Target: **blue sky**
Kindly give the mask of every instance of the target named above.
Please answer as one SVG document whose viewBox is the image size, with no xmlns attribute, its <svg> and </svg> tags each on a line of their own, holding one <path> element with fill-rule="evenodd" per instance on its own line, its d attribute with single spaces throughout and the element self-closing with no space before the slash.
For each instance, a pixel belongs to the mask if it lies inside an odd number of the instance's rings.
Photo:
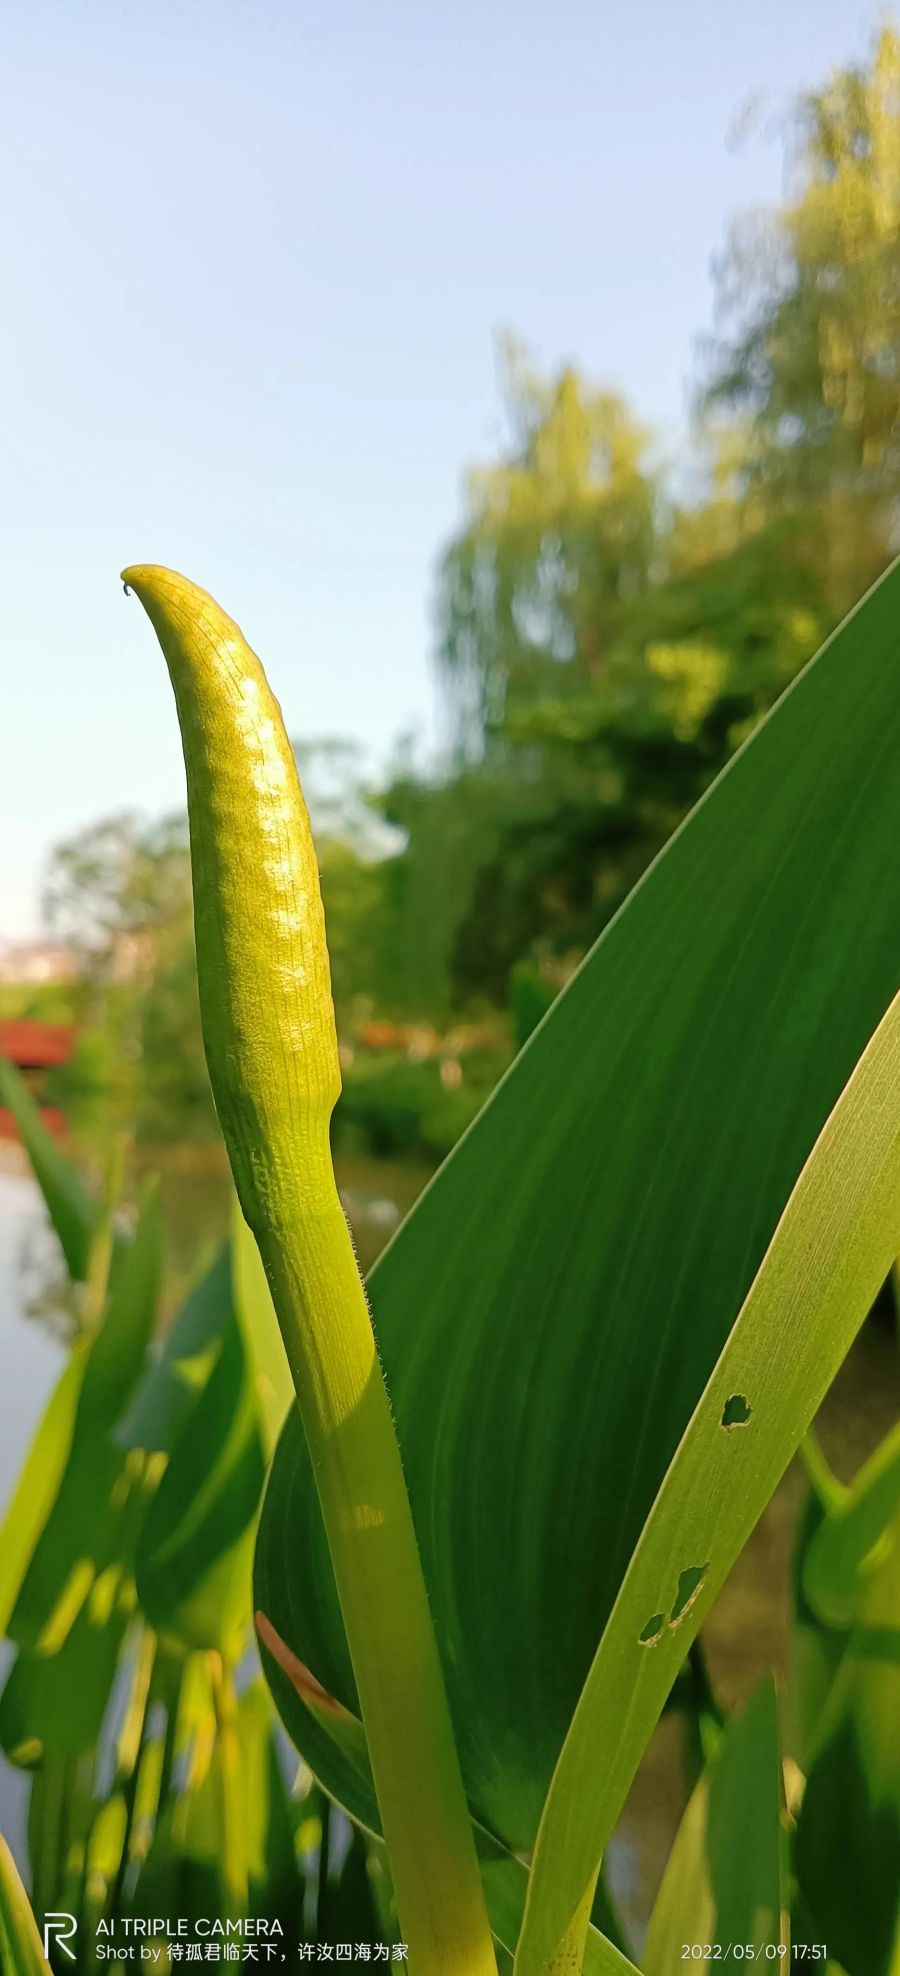
<svg viewBox="0 0 900 1976">
<path fill-rule="evenodd" d="M 182 760 L 165 671 L 138 605 L 124 600 L 116 575 L 127 561 L 166 561 L 213 590 L 262 654 L 294 735 L 352 734 L 382 762 L 398 733 L 435 734 L 431 617 L 435 555 L 458 519 L 465 468 L 495 450 L 501 431 L 493 354 L 497 331 L 513 328 L 548 367 L 567 357 L 627 394 L 676 456 L 696 336 L 712 326 L 711 262 L 734 210 L 778 196 L 783 165 L 777 136 L 729 145 L 735 111 L 758 95 L 773 126 L 795 92 L 864 49 L 878 12 L 839 0 L 690 0 L 458 2 L 448 9 L 413 0 L 245 0 L 241 5 L 205 0 L 28 0 L 0 25 L 3 277 L 2 394 L 3 693 L 0 720 L 0 937 L 33 931 L 41 870 L 51 844 L 98 817 L 129 806 L 154 816 L 182 801 Z"/>
</svg>

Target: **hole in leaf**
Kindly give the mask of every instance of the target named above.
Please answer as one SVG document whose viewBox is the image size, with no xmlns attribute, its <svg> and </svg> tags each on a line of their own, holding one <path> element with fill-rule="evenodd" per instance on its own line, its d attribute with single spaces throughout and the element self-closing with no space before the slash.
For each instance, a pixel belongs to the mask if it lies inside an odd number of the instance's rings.
<svg viewBox="0 0 900 1976">
<path fill-rule="evenodd" d="M 752 1409 L 744 1394 L 732 1394 L 726 1401 L 721 1416 L 721 1426 L 725 1429 L 729 1429 L 735 1426 L 746 1424 L 751 1417 Z"/>
<path fill-rule="evenodd" d="M 665 1625 L 665 1614 L 657 1613 L 650 1617 L 639 1635 L 639 1643 L 651 1645 L 656 1643 Z"/>
<path fill-rule="evenodd" d="M 708 1563 L 701 1566 L 686 1567 L 679 1575 L 677 1594 L 668 1621 L 670 1627 L 677 1627 L 687 1614 L 697 1597 L 708 1569 Z"/>
</svg>

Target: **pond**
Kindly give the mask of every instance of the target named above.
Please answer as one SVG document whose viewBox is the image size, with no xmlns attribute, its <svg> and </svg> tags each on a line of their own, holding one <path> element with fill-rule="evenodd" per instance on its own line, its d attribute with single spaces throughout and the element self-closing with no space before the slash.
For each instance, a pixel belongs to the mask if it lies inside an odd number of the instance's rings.
<svg viewBox="0 0 900 1976">
<path fill-rule="evenodd" d="M 64 1302 L 58 1294 L 53 1245 L 37 1190 L 15 1145 L 0 1146 L 0 1506 L 6 1502 L 63 1357 Z M 795 1462 L 782 1483 L 704 1626 L 703 1642 L 714 1687 L 727 1709 L 744 1701 L 764 1673 L 784 1673 L 787 1647 L 791 1545 L 806 1486 L 803 1469 Z M 609 1878 L 625 1922 L 640 1937 L 686 1799 L 679 1719 L 664 1717 L 637 1778 L 608 1862 Z M 841 1477 L 847 1480 L 895 1422 L 900 1411 L 900 1372 L 895 1329 L 887 1310 L 867 1324 L 823 1406 L 818 1424 L 826 1454 Z M 141 1162 L 160 1174 L 169 1247 L 168 1264 L 172 1284 L 186 1280 L 199 1254 L 215 1244 L 227 1228 L 228 1182 L 220 1149 L 175 1148 Z M 368 1268 L 430 1176 L 423 1167 L 373 1160 L 341 1163 L 337 1175 L 363 1266 Z M 0 1758 L 0 1826 L 24 1865 L 27 1779 Z"/>
</svg>

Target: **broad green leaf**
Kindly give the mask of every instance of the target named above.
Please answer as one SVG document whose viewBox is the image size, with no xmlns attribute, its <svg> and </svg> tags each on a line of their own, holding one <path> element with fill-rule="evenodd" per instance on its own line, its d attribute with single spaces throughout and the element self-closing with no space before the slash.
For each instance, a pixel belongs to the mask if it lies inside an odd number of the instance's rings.
<svg viewBox="0 0 900 1976">
<path fill-rule="evenodd" d="M 66 1158 L 41 1121 L 38 1108 L 22 1079 L 8 1061 L 0 1056 L 0 1102 L 11 1111 L 43 1197 L 52 1224 L 61 1245 L 70 1276 L 77 1283 L 88 1279 L 93 1240 L 102 1218 L 102 1206 L 90 1197 L 72 1163 Z"/>
<path fill-rule="evenodd" d="M 250 1620 L 252 1537 L 265 1472 L 256 1403 L 248 1374 L 242 1338 L 232 1310 L 217 1361 L 202 1393 L 182 1426 L 141 1533 L 136 1564 L 136 1581 L 142 1609 L 153 1628 L 192 1647 L 236 1649 Z"/>
<path fill-rule="evenodd" d="M 221 1348 L 223 1335 L 233 1316 L 229 1252 L 224 1246 L 199 1282 L 191 1289 L 157 1356 L 148 1362 L 132 1401 L 116 1432 L 120 1446 L 170 1454 L 210 1375 Z"/>
<path fill-rule="evenodd" d="M 0 1963 L 9 1976 L 46 1976 L 47 1965 L 44 1959 L 42 1942 L 13 1858 L 5 1839 L 0 1834 L 0 1951 Z"/>
<path fill-rule="evenodd" d="M 597 1651 L 558 1762 L 539 1829 L 516 1968 L 524 1976 L 543 1972 L 591 1883 L 679 1664 L 829 1386 L 900 1247 L 900 995 L 864 1053 L 802 1172 L 754 1284 L 660 1489 Z"/>
<path fill-rule="evenodd" d="M 54 1389 L 29 1450 L 18 1481 L 0 1527 L 0 1638 L 6 1633 L 27 1566 L 54 1503 L 70 1451 L 78 1405 L 89 1349 L 86 1345 L 76 1346 Z"/>
<path fill-rule="evenodd" d="M 808 1938 L 827 1941 L 829 1954 L 855 1976 L 895 1976 L 900 1938 L 900 1516 L 894 1517 L 893 1540 L 878 1568 L 867 1575 L 853 1628 L 821 1715 L 797 1825 L 794 1848 L 794 1863 Z"/>
<path fill-rule="evenodd" d="M 156 1190 L 147 1190 L 133 1241 L 124 1252 L 103 1322 L 90 1344 L 80 1389 L 70 1449 L 57 1494 L 28 1565 L 10 1623 L 10 1634 L 22 1647 L 55 1651 L 62 1643 L 99 1574 L 114 1565 L 118 1553 L 116 1536 L 129 1474 L 138 1474 L 133 1461 L 115 1442 L 115 1427 L 140 1373 L 154 1323 L 161 1264 L 161 1233 Z"/>
<path fill-rule="evenodd" d="M 730 1724 L 718 1751 L 696 1787 L 683 1817 L 653 1911 L 640 1964 L 646 1976 L 670 1976 L 681 1962 L 685 1945 L 709 1943 L 728 1953 L 733 1944 L 753 1945 L 753 1960 L 763 1960 L 766 1944 L 775 1947 L 782 1941 L 783 1882 L 782 1783 L 777 1701 L 771 1681 L 761 1685 L 739 1718 Z"/>
<path fill-rule="evenodd" d="M 853 1485 L 834 1510 L 822 1520 L 808 1547 L 804 1567 L 803 1590 L 813 1609 L 829 1626 L 846 1627 L 852 1625 L 869 1576 L 877 1570 L 888 1549 L 900 1539 L 897 1516 L 900 1505 L 900 1425 L 886 1438 L 858 1474 Z"/>
<path fill-rule="evenodd" d="M 631 896 L 376 1266 L 369 1284 L 381 1355 L 388 1378 L 470 1802 L 479 1820 L 516 1850 L 532 1846 L 547 1787 L 594 1653 L 655 1496 L 758 1269 L 799 1172 L 900 981 L 900 571 L 894 568 L 820 654 L 718 781 Z M 290 1415 L 276 1453 L 258 1541 L 256 1604 L 330 1692 L 354 1709 L 355 1694 L 300 1426 Z M 287 1724 L 302 1750 L 305 1717 L 279 1689 Z"/>
<path fill-rule="evenodd" d="M 257 1614 L 264 1665 L 281 1713 L 285 1714 L 288 1695 L 307 1721 L 302 1743 L 311 1768 L 316 1775 L 328 1775 L 330 1796 L 366 1832 L 380 1839 L 380 1824 L 363 1726 L 360 1719 L 317 1692 L 317 1684 Z M 527 1865 L 476 1824 L 476 1841 L 490 1925 L 497 1941 L 511 1952 L 515 1947 L 524 1908 L 528 1877 Z M 590 1976 L 627 1976 L 633 1967 L 621 1946 L 608 1938 L 611 1911 L 604 1895 L 598 1904 L 604 1909 L 605 1934 L 596 1927 L 589 1929 L 583 1966 Z"/>
</svg>

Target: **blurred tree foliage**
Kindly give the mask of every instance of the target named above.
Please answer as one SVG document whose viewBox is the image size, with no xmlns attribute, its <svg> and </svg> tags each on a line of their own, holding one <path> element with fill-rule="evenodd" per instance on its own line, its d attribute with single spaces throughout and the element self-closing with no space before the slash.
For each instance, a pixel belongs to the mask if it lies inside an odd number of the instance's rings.
<svg viewBox="0 0 900 1976">
<path fill-rule="evenodd" d="M 180 814 L 147 827 L 127 812 L 94 825 L 56 848 L 44 889 L 44 915 L 50 929 L 77 949 L 86 996 L 85 1021 L 73 1069 L 76 1082 L 90 1093 L 102 1093 L 114 1087 L 123 1109 L 148 1136 L 167 1136 L 166 1119 L 177 1120 L 179 1133 L 201 1136 L 212 1128 L 213 1114 L 202 1047 L 193 937 L 187 818 Z"/>
<path fill-rule="evenodd" d="M 44 917 L 55 934 L 69 941 L 79 955 L 82 990 L 79 1014 L 86 1022 L 68 1082 L 90 1092 L 112 1091 L 142 1138 L 204 1137 L 215 1125 L 202 1044 L 194 946 L 187 817 L 182 814 L 149 827 L 128 813 L 89 828 L 55 849 L 44 890 Z M 304 783 L 315 822 L 329 922 L 333 985 L 340 1019 L 346 1025 L 371 1007 L 389 972 L 386 963 L 392 834 L 368 803 L 353 744 L 327 740 L 299 750 Z"/>
<path fill-rule="evenodd" d="M 470 476 L 468 525 L 446 552 L 441 573 L 440 663 L 454 700 L 462 740 L 477 751 L 484 735 L 503 736 L 511 714 L 557 689 L 561 675 L 570 691 L 603 687 L 614 642 L 631 607 L 650 585 L 657 546 L 659 487 L 646 462 L 650 439 L 617 395 L 590 390 L 569 366 L 549 382 L 533 372 L 518 345 L 507 339 L 502 351 L 502 388 L 511 432 L 507 456 Z"/>
<path fill-rule="evenodd" d="M 549 381 L 533 375 L 517 348 L 506 350 L 504 375 L 510 437 L 501 460 L 471 477 L 465 526 L 446 552 L 439 577 L 440 666 L 454 720 L 455 764 L 431 802 L 444 812 L 455 787 L 473 823 L 468 899 L 446 944 L 454 993 L 505 999 L 512 970 L 527 955 L 552 978 L 581 955 L 685 812 L 828 632 L 896 551 L 900 463 L 900 41 L 885 27 L 863 67 L 838 74 L 797 104 L 789 135 L 790 189 L 781 208 L 737 224 L 718 272 L 722 337 L 710 347 L 697 404 L 697 449 L 705 468 L 702 494 L 689 503 L 673 501 L 644 431 L 617 397 L 592 391 L 569 367 Z M 477 818 L 476 787 L 491 822 Z"/>
<path fill-rule="evenodd" d="M 439 769 L 401 751 L 380 791 L 367 787 L 356 751 L 336 742 L 300 753 L 320 850 L 338 1016 L 345 1034 L 369 1014 L 449 1025 L 460 1011 L 511 1007 L 519 1041 L 675 826 L 836 622 L 884 567 L 897 546 L 900 484 L 900 40 L 885 26 L 865 62 L 798 101 L 788 130 L 788 195 L 776 209 L 736 223 L 718 269 L 719 337 L 707 344 L 697 393 L 690 496 L 676 495 L 652 436 L 615 392 L 595 390 L 570 366 L 547 378 L 512 340 L 501 350 L 508 437 L 497 458 L 470 475 L 463 524 L 439 562 L 438 671 L 448 714 L 448 742 Z M 195 1121 L 208 1105 L 198 1032 L 183 821 L 146 833 L 120 818 L 61 848 L 52 870 L 47 903 L 54 928 L 76 934 L 111 1007 L 130 968 L 140 1007 L 119 1032 L 122 1053 L 155 1066 L 148 1106 L 162 1117 L 180 1090 Z"/>
<path fill-rule="evenodd" d="M 736 226 L 720 271 L 721 304 L 732 334 L 715 349 L 706 402 L 742 420 L 743 449 L 736 462 L 740 488 L 759 516 L 807 511 L 824 607 L 831 617 L 841 615 L 879 572 L 894 546 L 900 451 L 900 261 L 897 256 L 900 203 L 900 41 L 890 26 L 879 34 L 868 65 L 839 73 L 797 104 L 790 146 L 791 190 L 781 209 Z"/>
</svg>

